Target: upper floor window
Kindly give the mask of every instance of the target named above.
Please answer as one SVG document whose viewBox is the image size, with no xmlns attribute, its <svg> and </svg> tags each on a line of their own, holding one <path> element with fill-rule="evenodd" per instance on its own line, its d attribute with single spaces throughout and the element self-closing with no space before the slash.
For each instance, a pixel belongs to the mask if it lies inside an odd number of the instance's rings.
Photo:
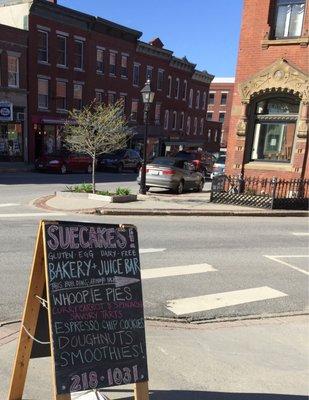
<svg viewBox="0 0 309 400">
<path fill-rule="evenodd" d="M 122 55 L 121 58 L 121 77 L 126 78 L 128 77 L 128 56 L 126 55 Z"/>
<path fill-rule="evenodd" d="M 146 82 L 148 78 L 149 79 L 152 80 L 153 71 L 153 67 L 151 66 L 147 66 L 146 71 Z"/>
<path fill-rule="evenodd" d="M 120 93 L 120 94 L 119 98 L 122 106 L 123 114 L 125 114 L 127 106 L 127 94 L 125 93 Z"/>
<path fill-rule="evenodd" d="M 225 113 L 224 112 L 220 112 L 219 115 L 219 122 L 223 124 L 225 119 Z"/>
<path fill-rule="evenodd" d="M 165 111 L 164 120 L 164 129 L 167 130 L 169 125 L 169 111 L 167 110 Z"/>
<path fill-rule="evenodd" d="M 173 113 L 172 126 L 172 130 L 176 130 L 177 126 L 177 113 L 175 110 Z"/>
<path fill-rule="evenodd" d="M 221 96 L 220 105 L 226 105 L 227 103 L 227 98 L 228 94 L 226 93 L 221 93 Z"/>
<path fill-rule="evenodd" d="M 200 135 L 203 135 L 204 127 L 204 118 L 201 118 L 200 123 Z"/>
<path fill-rule="evenodd" d="M 167 97 L 171 97 L 172 87 L 172 77 L 170 76 L 168 76 L 168 88 Z"/>
<path fill-rule="evenodd" d="M 180 122 L 179 126 L 180 124 L 179 128 L 182 132 L 184 128 L 184 112 L 181 112 L 180 117 Z"/>
<path fill-rule="evenodd" d="M 73 103 L 74 109 L 81 110 L 82 108 L 82 101 L 83 85 L 81 84 L 74 84 L 73 101 Z"/>
<path fill-rule="evenodd" d="M 275 28 L 274 30 L 275 34 L 275 38 L 297 37 L 301 36 L 304 16 L 305 4 L 306 0 L 277 0 L 276 5 L 276 13 Z"/>
<path fill-rule="evenodd" d="M 56 88 L 56 106 L 57 110 L 65 110 L 66 108 L 66 97 L 67 86 L 66 82 L 61 81 L 57 81 Z"/>
<path fill-rule="evenodd" d="M 158 73 L 157 86 L 157 90 L 161 90 L 163 89 L 164 81 L 164 70 L 160 69 L 159 68 Z"/>
<path fill-rule="evenodd" d="M 206 109 L 206 105 L 207 95 L 205 91 L 203 92 L 202 109 L 205 110 Z"/>
<path fill-rule="evenodd" d="M 39 78 L 38 81 L 38 108 L 43 109 L 48 109 L 49 103 L 49 80 L 47 79 Z"/>
<path fill-rule="evenodd" d="M 137 121 L 138 104 L 138 100 L 133 99 L 132 101 L 131 110 L 131 120 L 133 121 Z"/>
<path fill-rule="evenodd" d="M 103 74 L 104 72 L 104 50 L 102 49 L 97 48 L 96 57 L 96 72 L 99 74 Z"/>
<path fill-rule="evenodd" d="M 40 62 L 48 62 L 48 31 L 38 30 L 37 34 L 38 46 L 38 54 L 37 54 L 39 63 Z"/>
<path fill-rule="evenodd" d="M 81 70 L 83 69 L 84 47 L 84 42 L 81 40 L 79 40 L 75 39 L 74 44 L 74 67 Z"/>
<path fill-rule="evenodd" d="M 160 125 L 161 113 L 161 103 L 156 103 L 155 110 L 155 123 L 156 125 Z"/>
<path fill-rule="evenodd" d="M 197 135 L 198 121 L 197 117 L 195 117 L 194 120 L 194 130 L 193 134 L 196 135 Z"/>
<path fill-rule="evenodd" d="M 191 130 L 191 118 L 189 115 L 187 119 L 186 130 L 186 134 L 189 135 Z"/>
<path fill-rule="evenodd" d="M 176 78 L 175 91 L 175 99 L 178 99 L 179 98 L 180 82 L 179 78 Z"/>
<path fill-rule="evenodd" d="M 102 90 L 96 90 L 95 93 L 95 98 L 97 102 L 102 103 L 103 103 L 104 99 L 104 91 Z"/>
<path fill-rule="evenodd" d="M 134 86 L 138 86 L 139 85 L 140 75 L 140 64 L 134 64 L 133 69 L 133 84 Z"/>
<path fill-rule="evenodd" d="M 182 99 L 185 100 L 186 100 L 187 92 L 187 80 L 184 80 L 182 90 Z"/>
<path fill-rule="evenodd" d="M 8 55 L 8 86 L 11 87 L 18 88 L 19 86 L 19 58 L 15 56 Z"/>
<path fill-rule="evenodd" d="M 199 109 L 200 105 L 200 92 L 198 89 L 196 97 L 196 109 Z"/>
<path fill-rule="evenodd" d="M 61 35 L 57 35 L 57 65 L 62 66 L 67 66 L 67 39 L 66 37 Z"/>
<path fill-rule="evenodd" d="M 209 94 L 208 103 L 209 105 L 213 105 L 215 101 L 215 94 L 214 92 L 210 92 Z"/>
<path fill-rule="evenodd" d="M 192 108 L 193 102 L 193 89 L 190 89 L 189 96 L 189 107 Z"/>
<path fill-rule="evenodd" d="M 116 74 L 116 53 L 114 52 L 110 52 L 109 59 L 109 74 L 113 76 L 117 75 Z"/>
<path fill-rule="evenodd" d="M 207 121 L 212 121 L 213 117 L 213 112 L 207 112 Z"/>
<path fill-rule="evenodd" d="M 114 105 L 116 102 L 116 93 L 114 92 L 108 92 L 108 104 L 110 105 Z"/>
</svg>

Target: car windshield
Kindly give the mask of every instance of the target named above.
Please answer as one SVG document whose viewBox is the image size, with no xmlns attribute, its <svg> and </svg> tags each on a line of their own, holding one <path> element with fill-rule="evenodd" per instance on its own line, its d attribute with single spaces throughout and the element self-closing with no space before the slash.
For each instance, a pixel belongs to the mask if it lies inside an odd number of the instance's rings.
<svg viewBox="0 0 309 400">
<path fill-rule="evenodd" d="M 195 154 L 193 153 L 184 152 L 181 152 L 177 153 L 175 157 L 178 158 L 189 160 L 192 160 L 196 158 Z"/>
<path fill-rule="evenodd" d="M 163 166 L 174 167 L 182 168 L 184 163 L 183 162 L 183 161 L 175 159 L 176 158 L 156 158 L 150 163 L 153 165 Z"/>
<path fill-rule="evenodd" d="M 216 164 L 225 164 L 226 158 L 227 157 L 220 157 L 216 160 Z"/>
<path fill-rule="evenodd" d="M 125 153 L 125 150 L 120 150 L 118 151 L 117 151 L 113 153 L 109 153 L 103 154 L 103 156 L 102 157 L 106 159 L 111 158 L 119 157 L 123 157 Z"/>
</svg>

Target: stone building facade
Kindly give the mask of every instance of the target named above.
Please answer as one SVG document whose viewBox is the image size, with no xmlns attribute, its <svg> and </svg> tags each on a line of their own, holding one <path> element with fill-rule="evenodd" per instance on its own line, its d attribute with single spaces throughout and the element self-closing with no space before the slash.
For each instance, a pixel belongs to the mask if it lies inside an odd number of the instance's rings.
<svg viewBox="0 0 309 400">
<path fill-rule="evenodd" d="M 309 93 L 308 68 L 309 57 L 308 48 L 309 5 L 307 0 L 244 0 L 243 14 L 235 86 L 231 116 L 227 163 L 227 173 L 237 175 L 285 178 L 298 178 L 309 177 L 308 153 L 308 115 Z"/>
</svg>

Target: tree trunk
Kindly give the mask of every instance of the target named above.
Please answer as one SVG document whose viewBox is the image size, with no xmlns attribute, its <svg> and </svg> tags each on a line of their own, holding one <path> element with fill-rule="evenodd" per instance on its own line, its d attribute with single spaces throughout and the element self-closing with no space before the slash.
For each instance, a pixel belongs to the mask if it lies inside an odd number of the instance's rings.
<svg viewBox="0 0 309 400">
<path fill-rule="evenodd" d="M 95 157 L 96 159 L 95 154 L 92 158 L 92 191 L 94 195 L 96 191 L 95 184 Z"/>
</svg>

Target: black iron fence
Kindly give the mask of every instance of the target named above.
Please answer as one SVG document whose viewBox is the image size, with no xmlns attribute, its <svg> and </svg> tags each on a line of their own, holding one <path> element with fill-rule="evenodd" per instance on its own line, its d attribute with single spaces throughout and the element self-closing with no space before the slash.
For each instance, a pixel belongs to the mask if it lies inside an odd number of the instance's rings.
<svg viewBox="0 0 309 400">
<path fill-rule="evenodd" d="M 289 209 L 308 210 L 309 196 L 309 179 L 289 179 L 291 180 L 272 178 L 272 179 L 249 177 L 220 175 L 213 179 L 212 184 L 211 197 L 211 201 L 215 203 L 233 204 L 275 209 Z"/>
</svg>

